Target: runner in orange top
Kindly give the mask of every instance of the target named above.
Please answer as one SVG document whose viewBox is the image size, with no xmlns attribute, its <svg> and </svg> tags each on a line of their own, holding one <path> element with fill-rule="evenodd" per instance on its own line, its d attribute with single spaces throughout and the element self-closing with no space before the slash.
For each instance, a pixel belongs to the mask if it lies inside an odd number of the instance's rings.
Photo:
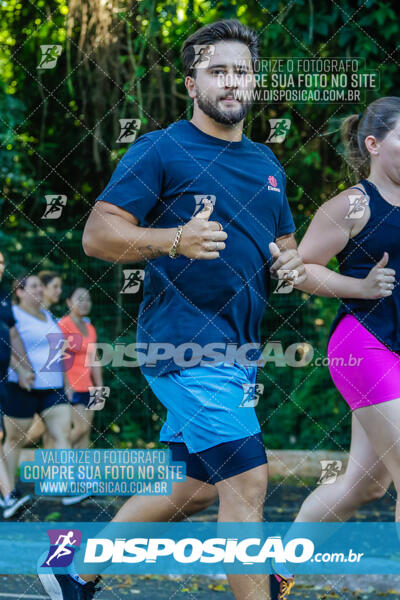
<svg viewBox="0 0 400 600">
<path fill-rule="evenodd" d="M 71 367 L 66 370 L 67 379 L 71 390 L 69 395 L 72 406 L 72 420 L 71 443 L 73 448 L 88 448 L 90 440 L 90 431 L 93 419 L 93 410 L 87 410 L 90 398 L 89 386 L 103 386 L 101 367 L 91 366 L 84 366 L 90 364 L 90 354 L 95 355 L 91 347 L 97 339 L 95 327 L 88 321 L 87 316 L 90 312 L 92 304 L 88 290 L 82 287 L 75 287 L 67 298 L 67 304 L 70 311 L 68 315 L 59 320 L 58 324 L 65 337 L 71 336 L 68 351 L 74 353 L 74 359 Z"/>
</svg>

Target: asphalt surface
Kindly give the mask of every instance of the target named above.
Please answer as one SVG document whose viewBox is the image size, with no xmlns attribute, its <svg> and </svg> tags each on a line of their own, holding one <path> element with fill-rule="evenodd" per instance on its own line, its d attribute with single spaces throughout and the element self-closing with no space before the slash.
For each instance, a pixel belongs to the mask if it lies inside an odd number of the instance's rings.
<svg viewBox="0 0 400 600">
<path fill-rule="evenodd" d="M 101 600 L 116 600 L 128 598 L 139 598 L 155 600 L 176 600 L 180 598 L 190 600 L 216 599 L 221 600 L 234 600 L 232 594 L 225 578 L 213 579 L 202 576 L 187 575 L 182 577 L 119 575 L 117 576 L 105 576 L 103 589 L 95 596 Z M 299 576 L 289 600 L 323 600 L 331 598 L 342 600 L 378 600 L 384 598 L 400 598 L 400 577 L 376 576 L 331 576 L 329 581 L 325 576 Z M 17 516 L 14 520 L 23 521 L 75 521 L 98 522 L 111 520 L 123 502 L 122 498 L 100 497 L 88 499 L 78 505 L 64 507 L 57 498 L 35 497 L 31 507 Z M 309 492 L 308 488 L 278 483 L 269 485 L 268 497 L 265 507 L 265 521 L 292 521 L 300 505 Z M 0 600 L 12 600 L 19 599 L 44 600 L 49 599 L 36 576 L 18 575 L 0 575 Z M 394 491 L 392 487 L 383 498 L 370 504 L 359 511 L 352 520 L 379 521 L 392 521 L 394 517 Z M 195 517 L 200 520 L 211 521 L 216 520 L 218 506 L 215 504 Z M 30 485 L 22 485 L 23 491 L 31 491 Z"/>
</svg>

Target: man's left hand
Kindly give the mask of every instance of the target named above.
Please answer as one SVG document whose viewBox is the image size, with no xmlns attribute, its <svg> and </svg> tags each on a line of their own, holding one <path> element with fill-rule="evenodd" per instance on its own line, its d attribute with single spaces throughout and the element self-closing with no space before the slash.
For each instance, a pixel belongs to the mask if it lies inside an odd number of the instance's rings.
<svg viewBox="0 0 400 600">
<path fill-rule="evenodd" d="M 297 249 L 291 249 L 281 250 L 275 242 L 271 242 L 269 245 L 269 249 L 274 261 L 270 269 L 271 277 L 275 279 L 279 279 L 277 271 L 280 270 L 293 270 L 297 272 L 297 276 L 293 283 L 295 286 L 304 282 L 307 277 L 306 271 L 301 257 L 299 254 Z"/>
</svg>

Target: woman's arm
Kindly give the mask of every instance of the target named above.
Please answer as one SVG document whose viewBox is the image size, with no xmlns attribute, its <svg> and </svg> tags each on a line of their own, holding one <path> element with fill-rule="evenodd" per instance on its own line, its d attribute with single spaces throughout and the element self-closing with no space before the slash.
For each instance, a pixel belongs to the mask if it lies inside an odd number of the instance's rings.
<svg viewBox="0 0 400 600">
<path fill-rule="evenodd" d="M 326 297 L 370 299 L 375 299 L 391 295 L 393 287 L 389 290 L 388 283 L 392 286 L 395 280 L 395 270 L 385 268 L 388 261 L 388 255 L 386 251 L 380 260 L 371 270 L 366 278 L 357 278 L 346 276 L 328 269 L 325 265 L 345 247 L 351 237 L 355 226 L 359 227 L 369 219 L 367 213 L 362 222 L 352 219 L 346 219 L 349 209 L 349 190 L 346 190 L 322 205 L 312 220 L 299 246 L 299 252 L 303 259 L 307 273 L 307 277 L 305 281 L 294 286 L 298 289 L 313 294 Z"/>
<path fill-rule="evenodd" d="M 10 365 L 16 372 L 18 376 L 18 383 L 23 389 L 30 390 L 35 380 L 35 374 L 26 352 L 24 344 L 19 334 L 17 329 L 14 324 L 10 329 L 11 352 Z"/>
<path fill-rule="evenodd" d="M 90 370 L 92 380 L 95 386 L 99 387 L 103 386 L 102 370 L 101 366 L 92 366 Z"/>
<path fill-rule="evenodd" d="M 14 368 L 20 366 L 24 368 L 33 372 L 33 369 L 26 352 L 26 349 L 22 340 L 15 325 L 10 328 L 10 337 L 12 354 L 11 359 L 12 364 L 10 365 Z"/>
<path fill-rule="evenodd" d="M 366 278 L 358 278 L 342 275 L 324 266 L 317 264 L 305 264 L 307 279 L 303 284 L 295 285 L 296 289 L 320 296 L 327 297 L 369 299 L 376 299 L 393 294 L 391 290 L 386 288 L 386 283 L 392 283 L 395 279 L 392 275 L 384 276 L 382 272 L 395 273 L 390 269 L 383 269 L 384 265 L 387 264 L 387 257 L 383 257 L 371 271 Z"/>
<path fill-rule="evenodd" d="M 68 400 L 71 401 L 74 393 L 72 388 L 68 380 L 65 369 L 62 373 L 63 377 L 63 384 L 65 395 L 66 395 Z"/>
</svg>

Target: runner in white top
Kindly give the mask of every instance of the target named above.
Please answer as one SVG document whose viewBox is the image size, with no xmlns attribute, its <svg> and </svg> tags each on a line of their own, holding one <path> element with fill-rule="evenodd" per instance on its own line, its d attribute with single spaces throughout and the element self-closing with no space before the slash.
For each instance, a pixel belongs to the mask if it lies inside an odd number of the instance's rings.
<svg viewBox="0 0 400 600">
<path fill-rule="evenodd" d="M 36 274 L 18 278 L 14 285 L 14 291 L 17 304 L 13 306 L 13 313 L 16 320 L 16 327 L 24 344 L 30 362 L 36 376 L 30 390 L 23 389 L 18 385 L 16 373 L 13 369 L 9 369 L 8 386 L 9 390 L 8 399 L 3 405 L 6 436 L 4 448 L 8 470 L 13 486 L 20 450 L 25 445 L 27 433 L 36 412 L 40 415 L 53 439 L 55 448 L 70 448 L 69 434 L 70 430 L 70 405 L 64 391 L 64 377 L 61 348 L 57 345 L 63 341 L 63 334 L 49 311 L 42 308 L 43 286 Z M 58 353 L 58 359 L 54 360 Z"/>
<path fill-rule="evenodd" d="M 37 273 L 43 285 L 43 296 L 42 307 L 50 311 L 52 306 L 59 303 L 62 292 L 62 277 L 55 271 L 44 270 Z M 40 439 L 42 442 L 42 448 L 50 448 L 54 447 L 54 441 L 47 430 L 43 421 L 38 414 L 34 414 L 33 422 L 27 434 L 29 440 L 28 445 L 40 445 Z"/>
</svg>

